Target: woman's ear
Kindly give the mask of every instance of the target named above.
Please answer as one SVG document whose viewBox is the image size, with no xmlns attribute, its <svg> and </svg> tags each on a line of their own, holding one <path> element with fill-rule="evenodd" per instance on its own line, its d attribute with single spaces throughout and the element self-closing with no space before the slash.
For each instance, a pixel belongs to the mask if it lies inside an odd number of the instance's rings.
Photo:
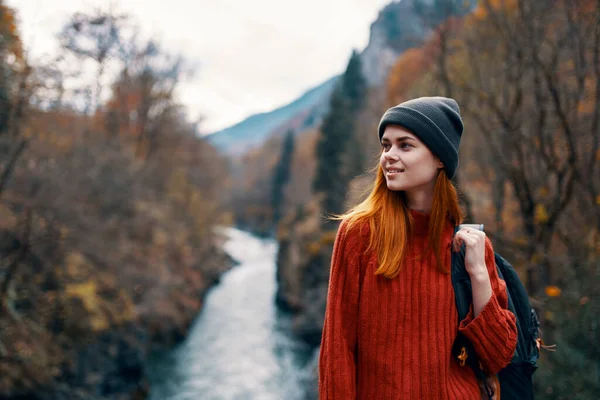
<svg viewBox="0 0 600 400">
<path fill-rule="evenodd" d="M 441 169 L 445 168 L 445 167 L 442 161 L 438 159 L 438 168 Z"/>
</svg>

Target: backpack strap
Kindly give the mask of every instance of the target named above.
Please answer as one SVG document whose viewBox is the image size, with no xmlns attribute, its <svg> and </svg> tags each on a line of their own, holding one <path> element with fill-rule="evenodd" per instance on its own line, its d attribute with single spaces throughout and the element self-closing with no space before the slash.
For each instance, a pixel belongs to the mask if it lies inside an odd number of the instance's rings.
<svg viewBox="0 0 600 400">
<path fill-rule="evenodd" d="M 470 277 L 465 267 L 465 245 L 463 244 L 459 252 L 455 252 L 451 250 L 451 279 L 455 294 L 455 301 L 459 319 L 459 323 L 467 316 L 470 310 L 472 302 L 472 290 Z M 488 400 L 493 398 L 494 392 L 491 387 L 487 384 L 486 376 L 483 370 L 472 345 L 462 334 L 458 333 L 455 341 L 453 345 L 452 355 L 458 359 L 461 366 L 468 364 L 473 370 L 479 382 L 483 382 L 486 396 L 487 394 Z M 467 227 L 473 229 L 484 230 L 484 224 L 462 224 L 454 228 L 454 235 L 461 229 Z"/>
<path fill-rule="evenodd" d="M 465 267 L 465 245 L 463 244 L 459 252 L 452 251 L 451 276 L 453 286 L 455 293 L 455 298 L 459 319 L 460 322 L 466 317 L 469 312 L 472 301 L 472 295 L 470 277 Z M 461 229 L 466 228 L 477 229 L 483 231 L 485 225 L 481 224 L 462 224 L 455 227 L 454 236 Z"/>
</svg>

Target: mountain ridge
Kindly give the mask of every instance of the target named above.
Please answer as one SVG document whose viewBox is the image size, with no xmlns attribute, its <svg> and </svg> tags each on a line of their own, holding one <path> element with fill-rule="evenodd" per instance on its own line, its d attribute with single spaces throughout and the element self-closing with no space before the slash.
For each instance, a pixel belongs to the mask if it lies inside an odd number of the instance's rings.
<svg viewBox="0 0 600 400">
<path fill-rule="evenodd" d="M 327 100 L 339 76 L 334 76 L 307 90 L 297 98 L 282 106 L 269 111 L 252 115 L 241 121 L 229 127 L 204 136 L 206 140 L 222 152 L 229 154 L 242 154 L 251 149 L 262 144 L 273 132 L 278 131 L 289 122 L 300 116 L 301 121 L 295 122 L 298 127 L 307 128 L 314 126 L 327 111 Z"/>
<path fill-rule="evenodd" d="M 449 15 L 462 15 L 475 5 L 476 0 L 465 0 L 460 6 L 453 0 L 394 0 L 382 8 L 370 26 L 369 44 L 360 52 L 363 73 L 369 88 L 380 88 L 385 86 L 388 74 L 400 55 L 409 48 L 420 46 L 440 22 Z M 206 140 L 223 153 L 230 155 L 243 155 L 248 151 L 265 143 L 270 137 L 283 134 L 291 129 L 298 133 L 317 127 L 329 109 L 329 98 L 339 74 L 308 90 L 295 100 L 271 111 L 253 115 L 234 125 L 205 136 Z"/>
</svg>

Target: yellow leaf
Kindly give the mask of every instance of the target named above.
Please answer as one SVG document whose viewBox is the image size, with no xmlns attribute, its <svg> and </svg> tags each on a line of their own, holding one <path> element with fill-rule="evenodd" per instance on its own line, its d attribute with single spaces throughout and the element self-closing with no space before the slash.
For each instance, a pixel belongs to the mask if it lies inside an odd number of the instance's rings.
<svg viewBox="0 0 600 400">
<path fill-rule="evenodd" d="M 93 265 L 86 259 L 84 255 L 78 252 L 74 251 L 75 252 L 70 252 L 66 258 L 66 265 L 65 271 L 69 277 L 78 280 L 82 280 L 88 278 L 90 273 L 93 269 Z"/>
<path fill-rule="evenodd" d="M 600 196 L 599 194 L 596 198 L 596 204 L 599 205 L 600 205 Z"/>
<path fill-rule="evenodd" d="M 336 231 L 328 231 L 324 233 L 323 233 L 320 240 L 323 245 L 326 245 L 334 243 L 336 235 Z"/>
<path fill-rule="evenodd" d="M 534 253 L 531 257 L 530 259 L 530 263 L 532 264 L 536 264 L 540 262 L 542 260 L 542 256 L 538 253 Z"/>
<path fill-rule="evenodd" d="M 550 297 L 556 297 L 560 296 L 561 292 L 562 292 L 560 288 L 556 286 L 547 286 L 545 290 L 546 295 Z"/>
<path fill-rule="evenodd" d="M 67 284 L 65 288 L 65 293 L 69 296 L 79 297 L 82 301 L 85 308 L 89 311 L 95 311 L 98 307 L 96 291 L 97 289 L 95 282 L 89 281 L 84 283 L 72 284 Z"/>
<path fill-rule="evenodd" d="M 547 211 L 544 205 L 542 204 L 538 204 L 535 209 L 535 222 L 539 224 L 542 224 L 548 221 L 548 216 Z"/>
<path fill-rule="evenodd" d="M 528 242 L 528 238 L 524 236 L 522 236 L 515 239 L 515 243 L 521 245 L 526 245 Z"/>
<path fill-rule="evenodd" d="M 312 242 L 308 244 L 308 251 L 311 256 L 315 256 L 320 252 L 321 248 L 321 244 L 318 242 Z"/>
</svg>

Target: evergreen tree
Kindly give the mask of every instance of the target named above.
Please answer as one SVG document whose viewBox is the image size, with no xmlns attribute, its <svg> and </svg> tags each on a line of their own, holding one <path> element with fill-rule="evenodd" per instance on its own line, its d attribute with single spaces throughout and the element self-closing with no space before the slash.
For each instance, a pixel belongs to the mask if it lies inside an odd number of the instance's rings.
<svg viewBox="0 0 600 400">
<path fill-rule="evenodd" d="M 11 20 L 7 17 L 8 9 L 4 6 L 4 2 L 0 0 L 0 133 L 4 132 L 7 127 L 11 108 L 10 95 L 10 84 L 11 74 L 9 65 L 5 61 L 7 57 L 8 48 L 14 40 L 14 34 L 10 32 L 10 28 L 6 22 Z"/>
<path fill-rule="evenodd" d="M 273 226 L 276 227 L 281 217 L 281 212 L 285 202 L 284 195 L 284 190 L 290 178 L 291 165 L 294 151 L 294 134 L 292 130 L 289 130 L 283 142 L 280 158 L 274 169 L 272 187 L 271 204 L 273 215 Z"/>
<path fill-rule="evenodd" d="M 317 168 L 315 178 L 313 182 L 313 192 L 318 193 L 325 193 L 322 206 L 324 212 L 338 214 L 344 212 L 344 202 L 350 181 L 364 169 L 364 163 L 362 159 L 354 156 L 358 153 L 353 148 L 357 145 L 355 140 L 356 120 L 364 105 L 366 93 L 366 82 L 363 75 L 361 61 L 358 53 L 353 52 L 345 72 L 331 95 L 329 112 L 325 117 L 321 129 L 321 134 L 316 149 Z"/>
<path fill-rule="evenodd" d="M 414 11 L 425 20 L 422 21 L 429 27 L 434 27 L 451 17 L 464 15 L 471 11 L 477 4 L 477 0 L 414 0 Z"/>
<path fill-rule="evenodd" d="M 354 114 L 361 110 L 365 102 L 366 90 L 366 83 L 362 69 L 362 63 L 359 54 L 355 51 L 353 51 L 345 72 L 342 78 L 342 88 L 344 96 L 348 99 L 348 112 Z"/>
</svg>

